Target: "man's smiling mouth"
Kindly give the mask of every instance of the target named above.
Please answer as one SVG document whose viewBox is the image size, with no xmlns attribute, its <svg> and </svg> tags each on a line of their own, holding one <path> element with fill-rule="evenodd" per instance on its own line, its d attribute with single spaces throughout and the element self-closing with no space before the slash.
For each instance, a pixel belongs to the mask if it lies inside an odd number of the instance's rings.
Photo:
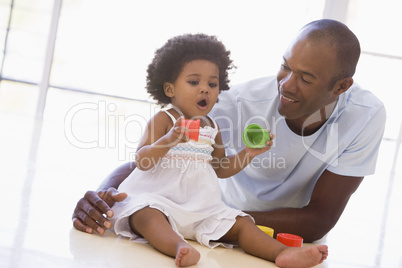
<svg viewBox="0 0 402 268">
<path fill-rule="evenodd" d="M 295 102 L 295 100 L 288 98 L 282 95 L 283 99 L 285 99 L 287 101 L 291 102 Z"/>
</svg>

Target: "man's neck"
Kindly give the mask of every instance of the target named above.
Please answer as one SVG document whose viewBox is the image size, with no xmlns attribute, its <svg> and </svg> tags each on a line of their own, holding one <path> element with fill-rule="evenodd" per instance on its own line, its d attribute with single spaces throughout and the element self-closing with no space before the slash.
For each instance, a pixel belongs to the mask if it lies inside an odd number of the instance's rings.
<svg viewBox="0 0 402 268">
<path fill-rule="evenodd" d="M 308 136 L 313 134 L 321 128 L 329 118 L 336 107 L 337 101 L 334 101 L 323 108 L 308 116 L 303 118 L 299 119 L 292 120 L 286 119 L 286 123 L 291 130 L 298 135 L 303 136 Z"/>
</svg>

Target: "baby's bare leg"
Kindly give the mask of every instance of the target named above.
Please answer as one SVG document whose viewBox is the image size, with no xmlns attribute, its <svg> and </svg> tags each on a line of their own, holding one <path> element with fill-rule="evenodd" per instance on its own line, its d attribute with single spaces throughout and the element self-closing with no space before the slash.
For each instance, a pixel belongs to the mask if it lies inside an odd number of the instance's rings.
<svg viewBox="0 0 402 268">
<path fill-rule="evenodd" d="M 286 249 L 286 246 L 266 234 L 257 227 L 251 219 L 250 217 L 242 217 L 238 216 L 236 219 L 236 223 L 233 226 L 219 241 L 226 242 L 239 242 L 240 247 L 246 252 L 252 255 L 274 262 L 279 253 L 285 249 Z"/>
<path fill-rule="evenodd" d="M 281 267 L 310 267 L 320 263 L 328 256 L 328 251 L 326 246 L 315 246 L 308 248 L 291 248 L 287 247 L 273 238 L 269 236 L 260 230 L 249 217 L 237 217 L 237 221 L 231 229 L 219 240 L 225 242 L 239 242 L 241 248 L 246 252 L 252 255 L 274 262 Z"/>
<path fill-rule="evenodd" d="M 175 258 L 177 266 L 182 267 L 194 265 L 200 260 L 200 253 L 185 241 L 173 230 L 166 217 L 163 213 L 156 209 L 147 207 L 132 214 L 129 219 L 130 225 L 132 229 L 135 233 L 144 237 L 154 248 L 167 255 Z"/>
</svg>

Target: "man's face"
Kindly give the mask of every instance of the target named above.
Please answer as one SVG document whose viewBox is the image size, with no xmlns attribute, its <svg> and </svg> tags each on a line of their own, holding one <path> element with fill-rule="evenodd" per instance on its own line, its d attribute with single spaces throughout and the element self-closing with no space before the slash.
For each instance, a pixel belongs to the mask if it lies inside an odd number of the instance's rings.
<svg viewBox="0 0 402 268">
<path fill-rule="evenodd" d="M 334 102 L 337 98 L 333 88 L 330 89 L 332 80 L 336 72 L 336 55 L 334 49 L 323 43 L 313 42 L 302 35 L 292 43 L 283 56 L 283 61 L 280 69 L 277 75 L 278 88 L 280 100 L 278 110 L 287 120 L 293 120 L 303 122 L 316 111 L 320 110 L 330 103 Z"/>
</svg>

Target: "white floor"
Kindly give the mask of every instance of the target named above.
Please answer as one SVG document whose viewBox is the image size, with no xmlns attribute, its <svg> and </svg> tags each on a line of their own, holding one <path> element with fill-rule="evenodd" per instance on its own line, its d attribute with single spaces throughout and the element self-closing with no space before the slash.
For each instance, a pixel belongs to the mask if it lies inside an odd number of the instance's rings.
<svg viewBox="0 0 402 268">
<path fill-rule="evenodd" d="M 77 201 L 88 189 L 95 189 L 105 175 L 117 166 L 129 160 L 139 136 L 138 130 L 154 110 L 152 105 L 91 95 L 50 90 L 44 121 L 35 121 L 32 116 L 35 108 L 36 93 L 35 89 L 14 88 L 14 83 L 0 83 L 0 199 L 2 219 L 0 223 L 0 267 L 174 267 L 173 260 L 155 251 L 147 245 L 134 244 L 109 232 L 103 237 L 81 233 L 72 228 L 71 215 Z M 390 120 L 398 123 L 387 126 L 387 135 L 381 146 L 376 175 L 367 176 L 353 197 L 337 225 L 322 242 L 328 244 L 330 250 L 329 259 L 319 267 L 402 267 L 402 251 L 400 246 L 402 239 L 402 194 L 402 157 L 396 139 L 400 133 L 401 117 Z M 193 243 L 201 252 L 202 258 L 197 267 L 269 267 L 274 265 L 248 255 L 238 249 L 233 250 L 221 248 L 211 250 Z"/>
</svg>

